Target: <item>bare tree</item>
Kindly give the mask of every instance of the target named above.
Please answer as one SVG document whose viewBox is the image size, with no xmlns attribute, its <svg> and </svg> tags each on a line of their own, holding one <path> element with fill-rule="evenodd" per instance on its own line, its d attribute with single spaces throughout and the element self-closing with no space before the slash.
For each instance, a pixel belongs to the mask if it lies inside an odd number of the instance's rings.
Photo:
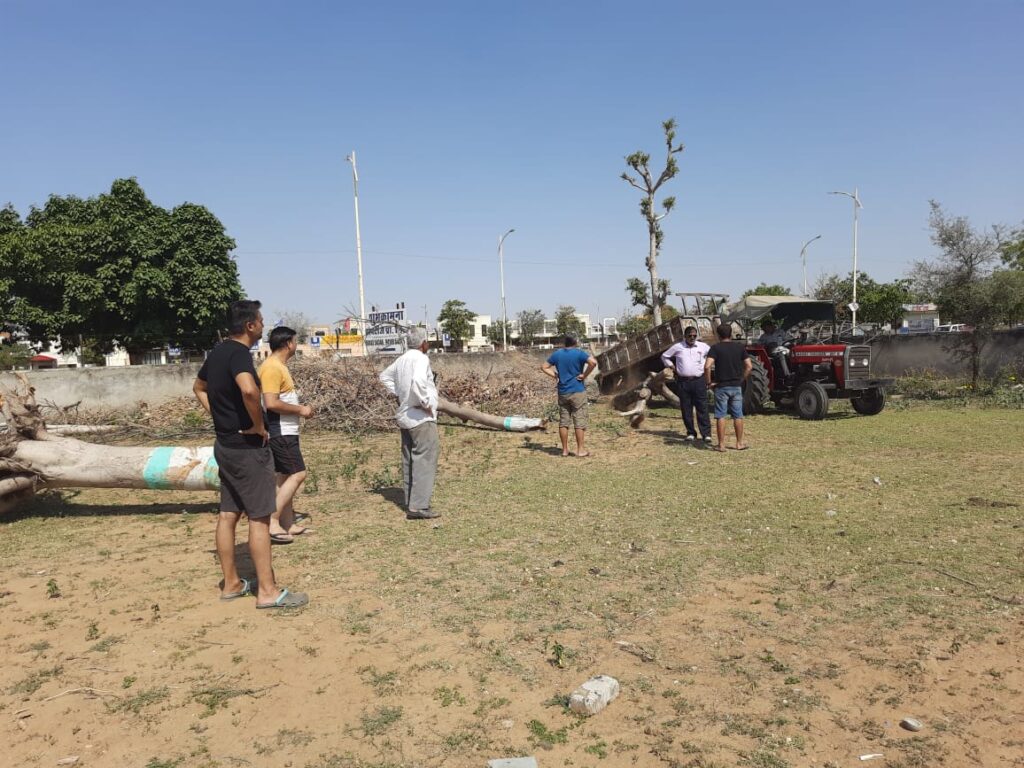
<svg viewBox="0 0 1024 768">
<path fill-rule="evenodd" d="M 918 261 L 912 269 L 912 279 L 915 289 L 935 301 L 947 322 L 965 323 L 974 327 L 970 333 L 954 335 L 951 339 L 953 355 L 970 363 L 972 384 L 976 386 L 979 378 L 981 352 L 1001 317 L 1001 309 L 993 299 L 992 267 L 999 255 L 1001 228 L 993 227 L 991 232 L 977 231 L 965 216 L 949 217 L 937 201 L 930 201 L 931 208 L 930 221 L 932 243 L 941 251 L 939 257 L 933 261 Z"/>
<path fill-rule="evenodd" d="M 667 151 L 665 166 L 655 180 L 650 170 L 650 154 L 638 150 L 625 158 L 626 163 L 639 177 L 623 172 L 620 177 L 643 194 L 640 204 L 641 213 L 647 223 L 649 238 L 649 252 L 645 263 L 649 272 L 653 324 L 658 325 L 662 322 L 661 309 L 666 297 L 661 291 L 664 281 L 658 280 L 657 261 L 663 239 L 663 232 L 659 222 L 670 213 L 676 203 L 673 196 L 663 198 L 661 203 L 664 213 L 656 213 L 655 195 L 662 185 L 677 175 L 678 167 L 675 155 L 685 150 L 682 143 L 675 145 L 676 120 L 672 118 L 662 123 Z"/>
<path fill-rule="evenodd" d="M 281 324 L 294 330 L 300 343 L 304 343 L 309 338 L 309 329 L 312 324 L 308 317 L 302 311 L 288 310 L 278 310 L 277 314 L 281 321 Z"/>
</svg>

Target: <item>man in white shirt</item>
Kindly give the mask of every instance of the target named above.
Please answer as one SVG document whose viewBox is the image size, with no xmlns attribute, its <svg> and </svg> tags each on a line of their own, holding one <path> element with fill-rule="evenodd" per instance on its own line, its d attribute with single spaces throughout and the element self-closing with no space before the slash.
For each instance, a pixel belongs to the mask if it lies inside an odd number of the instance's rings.
<svg viewBox="0 0 1024 768">
<path fill-rule="evenodd" d="M 407 351 L 381 373 L 379 378 L 387 389 L 399 399 L 396 421 L 401 430 L 403 482 L 408 520 L 439 518 L 441 513 L 431 508 L 430 503 L 435 481 L 440 448 L 436 419 L 438 395 L 427 352 L 429 347 L 426 329 L 417 326 L 406 333 Z"/>
<path fill-rule="evenodd" d="M 694 426 L 693 411 L 696 410 L 702 441 L 707 445 L 712 442 L 710 420 L 707 407 L 707 389 L 704 374 L 704 368 L 709 346 L 697 338 L 697 329 L 691 325 L 684 329 L 684 342 L 677 343 L 663 353 L 661 359 L 666 369 L 673 369 L 676 381 L 676 392 L 679 398 L 683 421 L 686 429 L 686 441 L 691 442 L 696 440 L 697 433 Z"/>
</svg>

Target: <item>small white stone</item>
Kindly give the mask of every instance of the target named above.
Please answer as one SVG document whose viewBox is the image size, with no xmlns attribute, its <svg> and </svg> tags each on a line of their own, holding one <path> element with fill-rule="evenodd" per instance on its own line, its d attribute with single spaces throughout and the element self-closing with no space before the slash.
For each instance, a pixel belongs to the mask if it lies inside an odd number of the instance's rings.
<svg viewBox="0 0 1024 768">
<path fill-rule="evenodd" d="M 923 727 L 923 725 L 918 719 L 907 717 L 900 721 L 900 726 L 909 731 L 916 732 L 920 731 Z"/>
</svg>

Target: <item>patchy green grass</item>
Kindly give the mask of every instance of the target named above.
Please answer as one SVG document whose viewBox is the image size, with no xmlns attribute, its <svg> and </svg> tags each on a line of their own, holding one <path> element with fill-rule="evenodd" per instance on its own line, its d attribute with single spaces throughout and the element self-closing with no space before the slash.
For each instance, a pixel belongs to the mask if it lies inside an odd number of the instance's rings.
<svg viewBox="0 0 1024 768">
<path fill-rule="evenodd" d="M 102 709 L 83 692 L 59 698 L 66 723 L 108 735 L 131 713 L 144 715 L 143 754 L 187 754 L 183 764 L 258 764 L 284 757 L 298 768 L 413 766 L 438 757 L 454 768 L 483 764 L 482 757 L 543 752 L 548 763 L 563 765 L 791 766 L 848 762 L 866 751 L 885 752 L 887 765 L 955 766 L 967 743 L 975 765 L 1000 762 L 1015 748 L 985 725 L 1010 716 L 1024 684 L 1015 665 L 1024 581 L 1019 468 L 1024 464 L 1024 422 L 1018 409 L 939 400 L 904 402 L 875 417 L 859 417 L 841 402 L 819 423 L 772 413 L 746 420 L 751 451 L 720 454 L 684 445 L 676 410 L 656 407 L 638 432 L 601 406 L 593 409 L 589 460 L 558 458 L 556 435 L 497 433 L 446 423 L 435 503 L 440 520 L 408 523 L 396 505 L 398 437 L 311 435 L 302 445 L 317 476 L 297 505 L 313 514 L 316 532 L 274 552 L 275 571 L 287 586 L 310 591 L 311 605 L 291 615 L 252 609 L 252 600 L 218 604 L 209 495 L 189 506 L 152 493 L 97 491 L 43 499 L 5 524 L 0 556 L 19 581 L 19 614 L 4 627 L 23 667 L 4 686 L 3 712 L 17 711 L 24 698 L 89 687 L 123 695 Z M 597 717 L 582 720 L 567 710 L 568 692 L 597 672 L 620 678 L 622 695 Z M 281 722 L 246 742 L 218 748 L 213 733 L 250 728 L 268 711 Z M 891 727 L 904 715 L 929 716 L 927 731 L 914 738 Z M 61 583 L 64 599 L 47 599 L 46 579 Z"/>
</svg>

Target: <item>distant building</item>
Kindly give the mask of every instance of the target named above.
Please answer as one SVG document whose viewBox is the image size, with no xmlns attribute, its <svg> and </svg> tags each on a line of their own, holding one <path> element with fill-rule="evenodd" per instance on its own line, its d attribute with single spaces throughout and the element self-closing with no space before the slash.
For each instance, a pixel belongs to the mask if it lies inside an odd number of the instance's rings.
<svg viewBox="0 0 1024 768">
<path fill-rule="evenodd" d="M 901 328 L 896 332 L 903 334 L 932 333 L 940 324 L 939 312 L 936 303 L 924 303 L 920 304 L 902 304 L 904 314 Z"/>
</svg>

